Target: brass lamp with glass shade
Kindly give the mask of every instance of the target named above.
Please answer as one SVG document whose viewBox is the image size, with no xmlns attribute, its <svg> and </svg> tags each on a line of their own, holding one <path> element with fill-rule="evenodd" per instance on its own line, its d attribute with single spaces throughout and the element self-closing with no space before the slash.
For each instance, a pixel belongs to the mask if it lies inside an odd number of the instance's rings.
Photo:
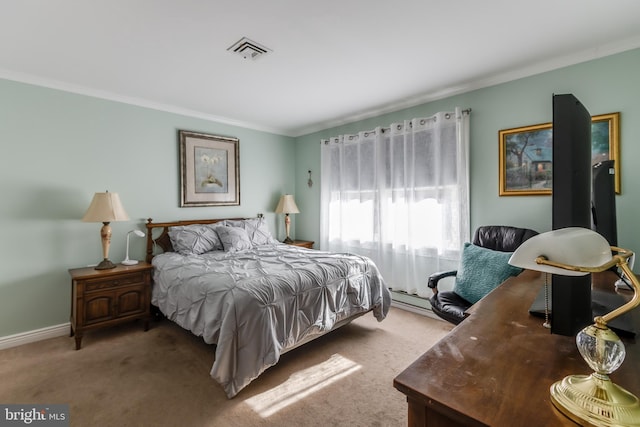
<svg viewBox="0 0 640 427">
<path fill-rule="evenodd" d="M 97 270 L 104 270 L 117 267 L 108 258 L 110 242 L 112 232 L 109 223 L 115 221 L 121 221 L 130 220 L 121 203 L 118 193 L 111 193 L 107 191 L 103 193 L 95 193 L 90 205 L 82 219 L 85 222 L 102 222 L 103 224 L 100 232 L 103 254 L 103 260 L 94 268 Z"/>
<path fill-rule="evenodd" d="M 552 403 L 564 414 L 580 425 L 613 426 L 627 426 L 640 425 L 640 402 L 636 396 L 611 381 L 609 375 L 623 363 L 625 356 L 624 344 L 620 339 L 607 325 L 611 320 L 637 307 L 640 303 L 640 283 L 629 267 L 628 260 L 634 255 L 631 251 L 609 245 L 606 239 L 594 231 L 579 227 L 568 227 L 540 234 L 525 241 L 513 254 L 508 263 L 517 267 L 549 273 L 570 276 L 577 276 L 606 271 L 614 267 L 619 267 L 629 280 L 633 289 L 633 297 L 625 304 L 602 316 L 596 316 L 593 324 L 584 328 L 576 335 L 576 345 L 581 355 L 594 372 L 590 375 L 570 375 L 552 385 L 550 390 Z"/>
<path fill-rule="evenodd" d="M 282 195 L 276 208 L 275 213 L 285 213 L 285 225 L 286 237 L 283 243 L 292 243 L 293 241 L 290 237 L 290 219 L 289 214 L 301 213 L 300 212 L 295 202 L 293 195 L 289 194 L 284 194 L 286 195 Z"/>
</svg>

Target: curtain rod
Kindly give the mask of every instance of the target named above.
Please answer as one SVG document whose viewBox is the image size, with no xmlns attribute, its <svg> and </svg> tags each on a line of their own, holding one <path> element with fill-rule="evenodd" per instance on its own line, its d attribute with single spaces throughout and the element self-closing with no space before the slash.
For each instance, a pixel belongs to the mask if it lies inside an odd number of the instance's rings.
<svg viewBox="0 0 640 427">
<path fill-rule="evenodd" d="M 468 114 L 470 115 L 472 111 L 472 108 L 467 108 L 460 111 L 464 114 Z M 392 128 L 388 127 L 381 127 L 381 130 L 383 133 L 390 130 Z M 324 142 L 328 143 L 330 138 L 328 139 L 321 139 L 321 144 Z M 450 116 L 447 112 L 446 116 L 447 120 Z M 409 124 L 411 127 L 411 122 Z"/>
<path fill-rule="evenodd" d="M 467 108 L 460 111 L 464 114 L 471 114 L 472 109 L 471 108 Z M 382 127 L 381 129 L 383 133 L 390 130 L 390 127 Z M 445 118 L 449 119 L 447 118 L 451 117 L 449 113 L 446 113 Z M 412 126 L 412 124 L 413 123 L 409 122 L 409 126 Z"/>
</svg>

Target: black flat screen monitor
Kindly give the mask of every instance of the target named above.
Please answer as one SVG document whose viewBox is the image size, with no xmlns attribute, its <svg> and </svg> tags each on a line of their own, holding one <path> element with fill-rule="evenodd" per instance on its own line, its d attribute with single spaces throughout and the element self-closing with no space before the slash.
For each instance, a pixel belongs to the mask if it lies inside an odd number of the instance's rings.
<svg viewBox="0 0 640 427">
<path fill-rule="evenodd" d="M 556 229 L 574 226 L 591 229 L 591 115 L 580 101 L 573 94 L 553 95 L 553 137 L 552 162 L 553 174 L 552 197 L 552 229 Z M 576 277 L 553 275 L 551 301 L 554 308 L 551 320 L 551 332 L 557 334 L 571 336 L 592 322 L 591 299 L 591 279 L 590 275 Z"/>
<path fill-rule="evenodd" d="M 592 166 L 592 229 L 605 237 L 611 246 L 618 246 L 615 193 L 615 175 L 614 160 L 605 160 Z"/>
</svg>

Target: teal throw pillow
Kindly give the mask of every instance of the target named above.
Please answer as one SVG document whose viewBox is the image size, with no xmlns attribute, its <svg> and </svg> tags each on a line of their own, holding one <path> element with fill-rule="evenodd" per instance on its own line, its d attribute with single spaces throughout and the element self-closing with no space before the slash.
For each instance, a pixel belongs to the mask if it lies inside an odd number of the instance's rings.
<svg viewBox="0 0 640 427">
<path fill-rule="evenodd" d="M 523 270 L 507 263 L 513 253 L 496 251 L 471 244 L 472 243 L 465 243 L 461 261 L 456 276 L 454 292 L 471 303 L 476 303 L 508 278 L 519 274 Z"/>
</svg>

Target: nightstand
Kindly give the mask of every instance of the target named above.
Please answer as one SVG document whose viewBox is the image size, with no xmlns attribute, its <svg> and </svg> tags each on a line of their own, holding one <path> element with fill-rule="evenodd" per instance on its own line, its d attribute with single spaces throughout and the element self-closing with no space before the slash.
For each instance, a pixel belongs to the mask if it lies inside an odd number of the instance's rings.
<svg viewBox="0 0 640 427">
<path fill-rule="evenodd" d="M 291 243 L 288 243 L 291 245 L 308 248 L 309 249 L 313 249 L 313 246 L 314 242 L 312 241 L 299 240 L 295 240 Z"/>
<path fill-rule="evenodd" d="M 111 326 L 136 319 L 144 319 L 144 331 L 149 329 L 150 309 L 150 297 L 152 277 L 152 264 L 144 262 L 131 266 L 118 265 L 114 268 L 106 270 L 97 270 L 92 267 L 69 269 L 72 278 L 71 324 L 70 336 L 75 336 L 76 350 L 80 349 L 83 335 L 85 331 Z"/>
</svg>

